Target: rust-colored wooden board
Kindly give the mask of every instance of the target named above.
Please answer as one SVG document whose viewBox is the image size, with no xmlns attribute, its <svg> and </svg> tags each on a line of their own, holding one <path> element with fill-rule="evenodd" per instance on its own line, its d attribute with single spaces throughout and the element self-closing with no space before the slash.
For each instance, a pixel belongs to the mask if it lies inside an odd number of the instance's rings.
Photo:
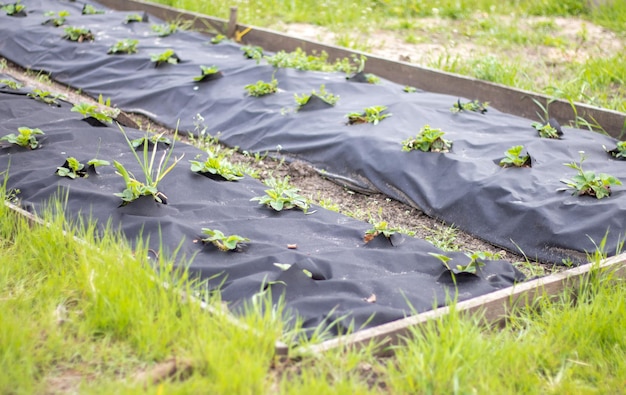
<svg viewBox="0 0 626 395">
<path fill-rule="evenodd" d="M 555 100 L 545 95 L 508 87 L 402 62 L 388 60 L 366 53 L 367 58 L 366 71 L 400 84 L 408 85 L 431 92 L 446 94 L 489 102 L 492 107 L 504 112 L 532 119 L 539 120 L 536 114 L 539 108 L 533 100 L 549 107 L 550 115 L 563 124 L 567 124 L 578 116 L 584 118 L 592 124 L 596 122 L 611 136 L 621 138 L 626 131 L 626 114 L 580 103 L 573 103 L 563 100 Z M 260 46 L 269 51 L 292 51 L 299 47 L 308 52 L 315 50 L 319 52 L 324 51 L 328 53 L 330 59 L 344 58 L 361 52 L 293 37 L 261 28 L 252 27 L 241 39 L 241 43 Z M 182 19 L 193 21 L 193 29 L 216 31 L 223 34 L 227 33 L 229 21 L 197 13 L 184 11 L 165 6 L 138 0 L 100 0 L 99 2 L 113 9 L 122 10 L 144 11 L 164 20 Z M 235 36 L 244 32 L 251 27 L 235 23 Z M 233 23 L 231 14 L 231 31 Z"/>
</svg>

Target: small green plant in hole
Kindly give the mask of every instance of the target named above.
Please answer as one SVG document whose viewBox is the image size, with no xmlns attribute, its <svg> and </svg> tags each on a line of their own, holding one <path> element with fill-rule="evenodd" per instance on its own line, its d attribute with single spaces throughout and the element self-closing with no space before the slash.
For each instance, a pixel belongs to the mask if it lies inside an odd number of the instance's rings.
<svg viewBox="0 0 626 395">
<path fill-rule="evenodd" d="M 440 260 L 441 262 L 451 274 L 453 282 L 456 284 L 456 274 L 465 273 L 476 274 L 479 268 L 483 267 L 485 264 L 485 260 L 501 259 L 502 258 L 501 254 L 484 251 L 476 251 L 478 252 L 466 253 L 465 254 L 470 260 L 467 264 L 452 266 L 450 265 L 451 257 L 442 254 L 432 253 L 428 254 Z"/>
<path fill-rule="evenodd" d="M 15 2 L 15 3 L 2 5 L 1 9 L 9 16 L 15 16 L 19 14 L 20 13 L 25 11 L 25 6 L 21 4 L 20 5 L 20 0 L 19 0 Z"/>
<path fill-rule="evenodd" d="M 339 100 L 339 96 L 327 91 L 323 83 L 320 87 L 319 91 L 313 90 L 310 95 L 305 93 L 300 95 L 294 93 L 294 98 L 299 108 L 303 106 L 308 103 L 312 96 L 316 96 L 325 102 L 329 104 L 334 106 Z"/>
<path fill-rule="evenodd" d="M 199 82 L 200 82 L 217 74 L 220 72 L 218 67 L 214 65 L 210 66 L 206 66 L 202 65 L 200 66 L 201 70 L 201 74 L 200 75 L 193 78 L 194 81 Z"/>
<path fill-rule="evenodd" d="M 57 99 L 65 97 L 59 94 L 52 94 L 51 92 L 43 90 L 36 88 L 31 91 L 27 96 L 44 103 L 50 105 L 54 105 L 59 106 Z"/>
<path fill-rule="evenodd" d="M 218 44 L 225 40 L 226 38 L 226 36 L 221 34 L 217 34 L 217 35 L 212 38 L 211 38 L 210 42 L 213 44 Z"/>
<path fill-rule="evenodd" d="M 481 102 L 477 100 L 470 101 L 468 102 L 462 103 L 460 99 L 450 108 L 450 112 L 456 113 L 464 111 L 468 111 L 477 112 L 484 114 L 488 111 L 489 102 Z"/>
<path fill-rule="evenodd" d="M 219 230 L 215 229 L 203 228 L 202 233 L 208 237 L 200 239 L 206 243 L 210 242 L 220 250 L 223 251 L 235 251 L 240 247 L 240 243 L 243 243 L 251 241 L 249 239 L 238 235 L 230 235 L 226 236 L 224 233 Z"/>
<path fill-rule="evenodd" d="M 156 145 L 160 143 L 170 146 L 173 142 L 168 137 L 163 134 L 154 134 L 148 135 L 147 132 L 145 136 L 144 136 L 130 141 L 133 148 L 136 149 L 146 144 L 146 143 Z"/>
<path fill-rule="evenodd" d="M 440 129 L 436 128 L 432 128 L 428 125 L 424 125 L 416 137 L 406 139 L 402 143 L 402 150 L 408 152 L 414 150 L 420 150 L 426 152 L 449 152 L 452 145 L 452 142 L 442 137 L 446 134 Z"/>
<path fill-rule="evenodd" d="M 265 185 L 270 188 L 265 190 L 266 195 L 252 198 L 251 201 L 257 201 L 261 204 L 267 205 L 277 211 L 281 211 L 285 209 L 299 208 L 306 213 L 309 208 L 309 204 L 306 198 L 298 194 L 299 189 L 289 184 L 289 176 L 281 180 L 272 177 L 264 181 Z"/>
<path fill-rule="evenodd" d="M 94 37 L 93 33 L 88 29 L 80 27 L 68 26 L 64 28 L 64 34 L 63 38 L 71 41 L 75 41 L 81 43 L 85 41 L 93 41 Z"/>
<path fill-rule="evenodd" d="M 151 26 L 152 30 L 160 37 L 165 37 L 170 35 L 180 30 L 187 30 L 192 25 L 192 21 L 184 21 L 176 20 L 171 22 L 159 25 L 155 24 Z"/>
<path fill-rule="evenodd" d="M 263 57 L 263 50 L 261 47 L 257 46 L 244 46 L 240 48 L 243 52 L 244 57 L 256 60 L 258 64 L 259 63 Z"/>
<path fill-rule="evenodd" d="M 137 46 L 139 41 L 135 39 L 123 39 L 118 41 L 108 49 L 108 54 L 131 54 L 137 52 Z"/>
<path fill-rule="evenodd" d="M 369 84 L 376 84 L 380 83 L 380 79 L 379 77 L 375 75 L 370 73 L 365 73 L 364 76 L 366 80 Z"/>
<path fill-rule="evenodd" d="M 76 158 L 72 157 L 68 157 L 64 166 L 57 167 L 56 174 L 62 177 L 67 177 L 73 179 L 78 178 L 86 178 L 88 175 L 84 164 L 80 163 Z M 107 161 L 97 159 L 93 159 L 87 163 L 89 165 L 100 166 L 109 164 L 109 162 Z"/>
<path fill-rule="evenodd" d="M 365 232 L 364 238 L 364 242 L 368 243 L 376 237 L 381 234 L 388 239 L 400 230 L 397 228 L 390 227 L 387 221 L 380 221 L 378 222 L 371 222 L 373 227 Z"/>
<path fill-rule="evenodd" d="M 257 81 L 255 84 L 247 84 L 244 88 L 250 96 L 259 97 L 275 93 L 278 89 L 278 82 L 274 77 L 270 82 L 266 82 L 262 80 Z"/>
<path fill-rule="evenodd" d="M 243 172 L 233 166 L 227 158 L 222 155 L 216 154 L 211 150 L 207 150 L 207 159 L 203 161 L 194 160 L 190 160 L 191 166 L 191 171 L 198 173 L 202 173 L 214 175 L 218 175 L 225 180 L 230 181 L 235 181 L 243 178 Z"/>
<path fill-rule="evenodd" d="M 158 68 L 162 64 L 178 64 L 179 60 L 175 53 L 173 49 L 167 49 L 161 53 L 157 54 L 151 54 L 151 61 L 155 63 Z"/>
<path fill-rule="evenodd" d="M 71 110 L 73 112 L 77 112 L 81 114 L 86 118 L 90 117 L 94 118 L 103 123 L 112 123 L 112 114 L 108 114 L 108 113 L 99 109 L 97 105 L 88 103 L 79 103 L 81 104 L 74 105 Z"/>
<path fill-rule="evenodd" d="M 413 93 L 417 92 L 417 88 L 416 88 L 412 86 L 408 86 L 408 85 L 403 88 L 403 90 L 404 92 L 409 93 Z"/>
<path fill-rule="evenodd" d="M 365 108 L 363 112 L 352 112 L 346 115 L 348 119 L 348 124 L 353 124 L 370 123 L 376 125 L 382 120 L 386 118 L 391 116 L 393 114 L 387 113 L 383 114 L 383 112 L 387 110 L 387 106 L 373 106 Z"/>
<path fill-rule="evenodd" d="M 612 156 L 617 159 L 626 159 L 626 141 L 618 141 L 616 144 L 616 148 L 612 150 L 608 150 L 604 145 L 603 148 Z M 2 83 L 1 79 L 0 83 Z"/>
<path fill-rule="evenodd" d="M 44 15 L 47 16 L 52 17 L 43 23 L 44 24 L 51 23 L 53 26 L 58 27 L 62 26 L 65 22 L 67 17 L 70 16 L 70 12 L 66 10 L 62 10 L 57 13 L 53 11 L 46 12 Z"/>
<path fill-rule="evenodd" d="M 505 152 L 505 157 L 498 163 L 502 167 L 530 167 L 531 160 L 528 154 L 522 156 L 522 152 L 524 148 L 521 144 L 510 148 Z"/>
<path fill-rule="evenodd" d="M 567 187 L 574 190 L 573 195 L 587 195 L 594 196 L 598 199 L 602 199 L 611 195 L 611 186 L 616 185 L 622 185 L 621 181 L 614 176 L 604 173 L 597 174 L 592 171 L 587 171 L 583 170 L 582 165 L 585 159 L 584 152 L 580 152 L 580 163 L 570 162 L 572 163 L 565 163 L 564 165 L 577 171 L 576 175 L 570 179 L 562 179 L 561 182 L 567 185 Z"/>
<path fill-rule="evenodd" d="M 0 85 L 4 85 L 13 90 L 17 90 L 21 88 L 22 86 L 19 82 L 8 79 L 0 79 Z"/>
<path fill-rule="evenodd" d="M 3 136 L 0 141 L 6 141 L 10 143 L 15 144 L 19 146 L 33 150 L 40 146 L 36 136 L 45 134 L 42 130 L 37 128 L 19 127 L 18 130 L 19 134 L 11 134 Z"/>
<path fill-rule="evenodd" d="M 104 10 L 100 10 L 89 4 L 85 4 L 83 7 L 82 12 L 83 15 L 89 15 L 104 14 L 105 12 Z"/>
<path fill-rule="evenodd" d="M 137 153 L 130 140 L 122 128 L 120 128 L 136 160 L 140 166 L 144 176 L 141 182 L 120 163 L 114 160 L 114 165 L 117 170 L 117 174 L 123 177 L 126 188 L 120 193 L 116 193 L 113 195 L 120 197 L 123 201 L 122 205 L 128 204 L 142 196 L 152 196 L 154 200 L 160 203 L 166 203 L 167 199 L 166 195 L 158 190 L 158 185 L 163 179 L 183 158 L 184 154 L 180 158 L 175 158 L 171 164 L 169 162 L 173 151 L 173 147 L 163 153 L 162 157 L 157 161 L 157 145 L 154 145 L 151 153 L 149 152 L 147 144 L 144 144 L 141 158 Z"/>
<path fill-rule="evenodd" d="M 540 138 L 559 139 L 560 137 L 557 129 L 548 123 L 532 122 L 531 126 L 536 129 L 539 134 Z"/>
<path fill-rule="evenodd" d="M 126 24 L 138 22 L 143 22 L 145 21 L 144 16 L 140 15 L 141 14 L 133 13 L 135 14 L 131 14 L 127 15 L 124 21 L 124 24 Z"/>
</svg>

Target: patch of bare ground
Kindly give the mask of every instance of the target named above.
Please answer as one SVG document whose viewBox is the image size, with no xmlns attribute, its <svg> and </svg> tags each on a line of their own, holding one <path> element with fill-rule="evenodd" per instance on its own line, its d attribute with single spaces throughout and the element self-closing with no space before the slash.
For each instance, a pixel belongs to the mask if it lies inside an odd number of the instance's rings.
<svg viewBox="0 0 626 395">
<path fill-rule="evenodd" d="M 451 224 L 444 224 L 437 220 L 429 217 L 418 209 L 407 205 L 381 194 L 364 194 L 356 192 L 340 182 L 328 179 L 311 167 L 302 162 L 289 163 L 267 157 L 260 161 L 251 156 L 235 152 L 231 160 L 236 163 L 244 163 L 256 170 L 262 180 L 271 176 L 278 177 L 289 176 L 292 184 L 300 189 L 301 194 L 311 199 L 312 203 L 340 212 L 360 220 L 387 221 L 391 227 L 400 228 L 416 237 L 430 241 L 434 244 L 449 250 L 470 251 L 486 251 L 500 255 L 503 259 L 513 263 L 529 277 L 548 274 L 561 268 L 534 262 L 527 265 L 524 257 L 494 246 L 456 228 Z M 8 62 L 3 72 L 22 82 L 26 85 L 65 95 L 67 102 L 78 103 L 87 101 L 96 102 L 92 99 L 74 89 L 37 76 Z M 173 135 L 174 131 L 166 128 L 141 115 L 133 114 L 121 114 L 131 119 L 140 129 Z"/>
</svg>

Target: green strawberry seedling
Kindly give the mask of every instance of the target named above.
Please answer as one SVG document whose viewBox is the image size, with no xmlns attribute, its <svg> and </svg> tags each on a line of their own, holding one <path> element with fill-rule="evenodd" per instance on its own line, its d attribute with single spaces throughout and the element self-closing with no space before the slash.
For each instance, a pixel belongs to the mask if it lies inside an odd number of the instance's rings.
<svg viewBox="0 0 626 395">
<path fill-rule="evenodd" d="M 114 195 L 120 197 L 123 201 L 122 205 L 128 204 L 142 196 L 152 196 L 156 202 L 166 204 L 167 200 L 167 196 L 158 190 L 158 185 L 163 179 L 182 159 L 184 155 L 179 158 L 174 158 L 173 162 L 169 164 L 170 159 L 173 151 L 173 147 L 163 154 L 160 160 L 156 164 L 157 148 L 155 144 L 150 154 L 147 143 L 143 145 L 143 154 L 141 157 L 136 153 L 132 143 L 120 125 L 120 128 L 128 145 L 141 168 L 144 176 L 141 182 L 120 163 L 114 160 L 114 165 L 117 170 L 117 174 L 123 177 L 126 187 L 121 193 L 115 193 Z"/>
<path fill-rule="evenodd" d="M 505 156 L 499 163 L 500 166 L 505 168 L 508 167 L 531 167 L 531 162 L 530 155 L 521 155 L 524 148 L 521 144 L 510 148 L 505 152 Z"/>
<path fill-rule="evenodd" d="M 143 15 L 138 14 L 134 13 L 136 14 L 131 14 L 126 16 L 124 23 L 125 24 L 140 22 L 147 22 L 148 19 L 146 15 L 141 16 Z"/>
<path fill-rule="evenodd" d="M 201 70 L 201 74 L 200 75 L 193 78 L 194 82 L 201 82 L 205 80 L 209 80 L 215 78 L 213 77 L 219 76 L 220 72 L 217 66 L 213 65 L 208 67 L 203 65 L 200 66 Z"/>
<path fill-rule="evenodd" d="M 501 255 L 497 253 L 493 253 L 485 251 L 479 251 L 465 254 L 470 260 L 470 262 L 464 265 L 451 266 L 449 262 L 453 259 L 450 257 L 442 254 L 432 253 L 428 254 L 440 260 L 441 262 L 451 274 L 453 282 L 456 286 L 456 274 L 467 273 L 476 274 L 479 269 L 485 265 L 484 261 L 489 260 L 500 259 Z"/>
<path fill-rule="evenodd" d="M 534 122 L 530 125 L 536 129 L 539 134 L 540 137 L 543 138 L 556 139 L 560 139 L 558 132 L 559 131 L 548 123 L 544 124 L 539 122 Z"/>
<path fill-rule="evenodd" d="M 15 3 L 2 5 L 0 9 L 1 9 L 6 12 L 6 15 L 11 16 L 15 16 L 23 14 L 25 11 L 25 6 L 21 4 L 20 5 L 20 0 L 19 0 L 15 2 Z"/>
<path fill-rule="evenodd" d="M 83 164 L 73 157 L 68 157 L 65 162 L 64 166 L 57 167 L 56 174 L 63 177 L 67 177 L 73 179 L 78 178 L 84 178 L 88 177 L 87 170 Z M 87 166 L 92 166 L 95 168 L 101 166 L 109 165 L 110 163 L 108 161 L 99 159 L 93 159 L 87 162 Z"/>
<path fill-rule="evenodd" d="M 87 4 L 86 3 L 83 7 L 82 12 L 83 15 L 89 15 L 104 14 L 105 12 L 104 10 L 100 10 L 95 8 L 94 6 Z"/>
<path fill-rule="evenodd" d="M 115 114 L 110 114 L 104 111 L 99 110 L 98 106 L 94 104 L 86 103 L 79 103 L 81 104 L 74 105 L 71 110 L 73 112 L 77 112 L 81 114 L 86 118 L 92 117 L 103 123 L 112 123 L 113 119 L 112 116 Z"/>
<path fill-rule="evenodd" d="M 79 27 L 69 26 L 64 29 L 64 34 L 63 38 L 68 40 L 77 42 L 81 43 L 85 41 L 93 41 L 94 37 L 93 33 L 89 30 L 85 28 Z"/>
<path fill-rule="evenodd" d="M 56 13 L 53 11 L 46 12 L 44 15 L 46 16 L 53 17 L 43 22 L 43 24 L 47 24 L 49 23 L 56 27 L 60 27 L 61 26 L 65 23 L 66 19 L 70 14 L 68 10 L 63 10 Z"/>
<path fill-rule="evenodd" d="M 612 150 L 608 150 L 604 145 L 603 147 L 604 149 L 615 158 L 618 159 L 626 159 L 626 141 L 620 141 L 616 143 L 616 148 Z M 0 79 L 0 83 L 2 82 Z"/>
<path fill-rule="evenodd" d="M 379 222 L 372 222 L 373 227 L 365 232 L 364 238 L 364 242 L 368 243 L 376 237 L 381 234 L 389 240 L 391 236 L 399 231 L 399 229 L 390 227 L 387 221 L 381 221 Z"/>
<path fill-rule="evenodd" d="M 259 63 L 263 57 L 263 50 L 261 47 L 257 46 L 244 46 L 240 48 L 243 52 L 244 57 L 249 59 L 253 59 L 257 61 L 257 65 Z"/>
<path fill-rule="evenodd" d="M 299 208 L 306 213 L 309 207 L 309 204 L 306 198 L 298 194 L 299 189 L 290 185 L 288 176 L 283 179 L 279 180 L 272 178 L 265 180 L 264 184 L 270 188 L 265 190 L 266 195 L 252 198 L 251 201 L 257 201 L 261 204 L 267 205 L 277 211 L 281 211 L 285 209 Z"/>
<path fill-rule="evenodd" d="M 319 92 L 313 89 L 310 95 L 305 93 L 300 95 L 294 93 L 294 98 L 297 104 L 299 109 L 300 108 L 308 103 L 312 96 L 316 96 L 325 102 L 333 106 L 338 102 L 339 96 L 331 93 L 331 92 L 326 91 L 324 83 L 320 87 Z"/>
<path fill-rule="evenodd" d="M 388 113 L 384 114 L 382 113 L 387 110 L 387 106 L 372 106 L 364 109 L 364 112 L 352 112 L 346 115 L 348 119 L 348 124 L 352 125 L 353 124 L 370 123 L 376 125 L 382 120 L 393 115 Z"/>
<path fill-rule="evenodd" d="M 135 39 L 125 39 L 117 41 L 114 45 L 112 45 L 109 49 L 107 53 L 110 54 L 131 54 L 137 52 L 137 46 L 139 41 Z"/>
<path fill-rule="evenodd" d="M 27 127 L 19 127 L 18 130 L 19 134 L 11 134 L 3 136 L 0 141 L 6 141 L 10 143 L 15 144 L 19 146 L 33 150 L 39 147 L 40 145 L 36 137 L 38 135 L 44 135 L 45 133 L 41 130 L 37 128 L 32 129 Z"/>
<path fill-rule="evenodd" d="M 403 89 L 404 92 L 409 93 L 413 93 L 417 92 L 417 88 L 410 86 L 406 85 Z"/>
<path fill-rule="evenodd" d="M 0 85 L 4 85 L 13 90 L 17 90 L 21 88 L 23 85 L 16 81 L 15 81 L 8 79 L 0 79 Z"/>
<path fill-rule="evenodd" d="M 621 181 L 615 177 L 605 173 L 600 173 L 596 175 L 596 173 L 592 171 L 583 171 L 582 164 L 586 158 L 582 152 L 581 155 L 581 159 L 579 164 L 573 162 L 564 164 L 564 165 L 577 171 L 578 173 L 570 179 L 562 179 L 561 182 L 565 184 L 570 188 L 574 190 L 573 195 L 585 195 L 594 196 L 598 199 L 602 199 L 611 195 L 611 185 L 622 185 Z"/>
<path fill-rule="evenodd" d="M 250 96 L 259 97 L 275 93 L 278 89 L 278 81 L 274 78 L 269 82 L 267 82 L 260 80 L 253 84 L 246 85 L 244 88 Z"/>
<path fill-rule="evenodd" d="M 44 91 L 36 88 L 31 91 L 27 96 L 44 103 L 49 105 L 53 105 L 60 106 L 56 99 L 64 98 L 64 96 L 59 94 L 53 94 L 48 91 Z"/>
<path fill-rule="evenodd" d="M 191 166 L 191 171 L 208 175 L 216 175 L 227 181 L 235 181 L 243 178 L 243 172 L 232 165 L 224 155 L 215 154 L 212 150 L 207 150 L 207 159 L 204 161 L 190 160 Z"/>
<path fill-rule="evenodd" d="M 180 59 L 175 54 L 174 50 L 170 49 L 166 49 L 164 52 L 157 54 L 151 54 L 151 61 L 156 63 L 156 68 L 163 64 L 178 64 Z"/>
<path fill-rule="evenodd" d="M 156 145 L 160 143 L 170 146 L 173 142 L 168 137 L 162 134 L 153 134 L 149 135 L 148 132 L 145 136 L 135 139 L 131 140 L 131 144 L 134 149 L 136 149 L 142 146 L 146 143 Z"/>
<path fill-rule="evenodd" d="M 217 34 L 217 35 L 212 38 L 211 38 L 210 42 L 213 44 L 218 44 L 225 40 L 226 38 L 227 37 L 221 34 Z"/>
<path fill-rule="evenodd" d="M 210 242 L 220 250 L 223 251 L 235 251 L 239 249 L 241 243 L 249 242 L 250 240 L 247 238 L 242 237 L 238 235 L 230 235 L 226 236 L 219 230 L 215 229 L 203 228 L 202 233 L 208 236 L 201 239 L 204 243 Z"/>
<path fill-rule="evenodd" d="M 471 101 L 464 103 L 459 99 L 453 106 L 450 110 L 451 112 L 456 113 L 466 111 L 478 112 L 484 115 L 488 110 L 487 108 L 490 102 L 484 102 L 482 103 L 477 100 Z"/>
<path fill-rule="evenodd" d="M 444 153 L 449 151 L 452 145 L 452 142 L 443 138 L 445 133 L 440 129 L 432 128 L 428 125 L 424 125 L 416 137 L 407 139 L 402 142 L 402 150 L 408 152 L 414 150 L 420 150 L 426 152 L 440 152 Z"/>
<path fill-rule="evenodd" d="M 180 30 L 187 30 L 192 25 L 192 21 L 184 21 L 176 20 L 171 22 L 160 25 L 155 24 L 151 26 L 152 30 L 160 37 L 165 37 L 170 35 Z"/>
</svg>

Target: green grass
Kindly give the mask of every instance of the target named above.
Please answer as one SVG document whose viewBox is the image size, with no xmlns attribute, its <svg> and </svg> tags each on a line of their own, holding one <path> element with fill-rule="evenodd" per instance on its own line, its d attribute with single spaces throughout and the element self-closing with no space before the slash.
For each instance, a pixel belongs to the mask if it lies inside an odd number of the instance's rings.
<svg viewBox="0 0 626 395">
<path fill-rule="evenodd" d="M 624 389 L 626 341 L 626 282 L 609 272 L 597 272 L 575 292 L 565 292 L 555 298 L 542 298 L 534 306 L 519 306 L 504 329 L 490 329 L 478 316 L 468 317 L 456 312 L 413 330 L 412 338 L 390 358 L 374 357 L 374 343 L 360 350 L 334 350 L 319 356 L 292 350 L 298 359 L 283 361 L 274 358 L 273 347 L 283 331 L 279 308 L 253 309 L 239 319 L 253 331 L 234 324 L 223 315 L 210 315 L 189 299 L 180 298 L 180 292 L 193 292 L 199 285 L 182 270 L 175 270 L 166 257 L 156 260 L 141 242 L 133 248 L 111 229 L 102 236 L 93 225 L 67 223 L 60 214 L 64 207 L 54 204 L 44 215 L 50 226 L 30 225 L 27 221 L 0 205 L 0 350 L 0 393 L 13 394 L 81 392 L 86 393 L 210 393 L 221 394 L 296 393 L 402 393 L 619 393 Z M 174 357 L 187 362 L 193 370 L 188 377 L 144 385 L 136 375 Z M 209 303 L 217 308 L 221 302 L 214 296 Z M 299 338 L 297 330 L 284 335 L 288 338 Z"/>
</svg>

